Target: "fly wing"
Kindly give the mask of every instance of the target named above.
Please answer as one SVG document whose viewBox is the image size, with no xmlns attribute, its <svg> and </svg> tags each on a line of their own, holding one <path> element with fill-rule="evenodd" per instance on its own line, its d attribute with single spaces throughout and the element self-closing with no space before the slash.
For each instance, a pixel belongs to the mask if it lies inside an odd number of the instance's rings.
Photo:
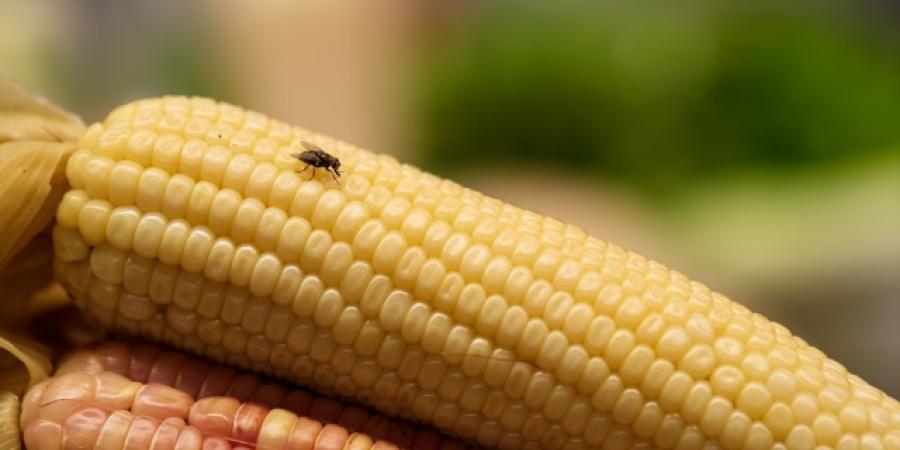
<svg viewBox="0 0 900 450">
<path fill-rule="evenodd" d="M 320 152 L 324 152 L 320 147 L 307 141 L 301 141 L 301 145 L 306 149 L 309 151 L 313 151 L 314 152 L 318 151 Z"/>
</svg>

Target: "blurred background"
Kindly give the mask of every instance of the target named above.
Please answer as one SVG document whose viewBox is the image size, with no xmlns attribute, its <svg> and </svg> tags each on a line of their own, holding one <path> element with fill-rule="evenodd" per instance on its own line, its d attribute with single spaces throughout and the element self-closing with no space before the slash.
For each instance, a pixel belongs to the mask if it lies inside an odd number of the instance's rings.
<svg viewBox="0 0 900 450">
<path fill-rule="evenodd" d="M 217 97 L 408 161 L 521 206 L 579 224 L 592 234 L 655 258 L 774 319 L 893 396 L 900 397 L 900 31 L 900 9 L 888 2 L 736 1 L 533 2 L 380 0 L 229 1 L 7 0 L 0 3 L 0 70 L 91 121 L 101 119 L 111 108 L 134 98 L 164 94 L 197 94 Z"/>
</svg>

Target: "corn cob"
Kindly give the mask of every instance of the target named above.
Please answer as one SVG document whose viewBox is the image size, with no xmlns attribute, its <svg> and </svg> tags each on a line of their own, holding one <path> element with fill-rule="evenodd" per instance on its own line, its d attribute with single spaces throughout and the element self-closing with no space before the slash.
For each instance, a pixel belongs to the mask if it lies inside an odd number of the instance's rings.
<svg viewBox="0 0 900 450">
<path fill-rule="evenodd" d="M 265 382 L 252 375 L 238 373 L 231 369 L 196 361 L 182 354 L 145 345 L 113 344 L 74 353 L 62 363 L 54 377 L 37 385 L 25 396 L 21 419 L 28 450 L 53 450 L 63 448 L 95 448 L 99 450 L 113 450 L 139 448 L 162 449 L 232 449 L 254 448 L 258 450 L 331 449 L 385 450 L 403 448 L 446 450 L 463 450 L 464 446 L 408 424 L 388 420 L 358 407 L 347 407 L 331 399 Z"/>
<path fill-rule="evenodd" d="M 107 327 L 179 347 L 196 354 L 310 385 L 373 405 L 383 412 L 419 420 L 483 445 L 514 449 L 643 448 L 900 448 L 900 408 L 896 402 L 776 323 L 662 265 L 585 234 L 580 228 L 512 206 L 393 160 L 226 104 L 199 98 L 168 97 L 128 103 L 88 129 L 66 170 L 72 187 L 59 206 L 54 234 L 57 276 L 88 315 Z M 309 179 L 296 173 L 303 165 L 289 155 L 302 151 L 301 141 L 312 142 L 340 159 L 345 173 L 339 184 L 324 177 Z"/>
</svg>

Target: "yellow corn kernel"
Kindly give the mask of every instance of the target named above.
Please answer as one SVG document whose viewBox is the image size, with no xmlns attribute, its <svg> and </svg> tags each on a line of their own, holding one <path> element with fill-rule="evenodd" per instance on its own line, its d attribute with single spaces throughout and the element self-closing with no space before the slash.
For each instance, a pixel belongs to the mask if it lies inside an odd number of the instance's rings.
<svg viewBox="0 0 900 450">
<path fill-rule="evenodd" d="M 203 99 L 167 98 L 140 101 L 94 128 L 102 138 L 84 140 L 66 169 L 72 188 L 59 206 L 56 238 L 58 276 L 88 315 L 108 327 L 355 398 L 385 412 L 430 423 L 470 441 L 507 448 L 742 448 L 842 446 L 893 448 L 900 423 L 899 404 L 777 325 L 678 273 L 621 248 L 589 236 L 576 227 L 508 205 L 394 160 L 230 106 Z M 339 184 L 326 175 L 297 174 L 304 165 L 289 155 L 302 151 L 302 141 L 313 143 L 341 160 L 344 173 Z"/>
</svg>

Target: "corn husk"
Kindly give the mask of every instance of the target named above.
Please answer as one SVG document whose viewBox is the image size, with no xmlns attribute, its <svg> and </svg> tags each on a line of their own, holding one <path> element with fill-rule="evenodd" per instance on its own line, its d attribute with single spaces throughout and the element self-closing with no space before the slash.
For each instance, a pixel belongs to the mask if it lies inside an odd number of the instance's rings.
<svg viewBox="0 0 900 450">
<path fill-rule="evenodd" d="M 21 394 L 30 386 L 48 377 L 51 369 L 50 349 L 35 340 L 3 329 L 0 333 L 0 369 L 4 375 L 0 379 L 0 392 L 11 392 L 17 394 Z"/>
<path fill-rule="evenodd" d="M 20 408 L 20 400 L 19 396 L 11 392 L 5 391 L 0 391 L 0 448 L 7 450 L 19 450 L 22 448 L 19 433 L 18 420 Z"/>
<path fill-rule="evenodd" d="M 0 269 L 6 267 L 8 263 L 32 238 L 45 229 L 52 219 L 57 204 L 66 189 L 65 174 L 65 162 L 75 148 L 77 140 L 85 128 L 80 119 L 43 99 L 32 95 L 8 80 L 0 79 L 0 210 L 4 212 L 0 217 Z"/>
<path fill-rule="evenodd" d="M 20 398 L 30 386 L 48 377 L 52 368 L 49 349 L 34 340 L 13 333 L 6 330 L 0 330 L 0 449 L 21 449 L 21 439 L 19 429 L 19 414 Z"/>
<path fill-rule="evenodd" d="M 66 303 L 66 296 L 52 279 L 52 248 L 48 230 L 59 201 L 66 190 L 65 165 L 85 127 L 80 119 L 46 100 L 28 92 L 8 79 L 0 78 L 0 324 L 0 449 L 20 449 L 18 414 L 20 397 L 27 388 L 49 376 L 52 366 L 51 349 L 25 334 L 32 326 L 28 323 L 35 316 Z"/>
</svg>

